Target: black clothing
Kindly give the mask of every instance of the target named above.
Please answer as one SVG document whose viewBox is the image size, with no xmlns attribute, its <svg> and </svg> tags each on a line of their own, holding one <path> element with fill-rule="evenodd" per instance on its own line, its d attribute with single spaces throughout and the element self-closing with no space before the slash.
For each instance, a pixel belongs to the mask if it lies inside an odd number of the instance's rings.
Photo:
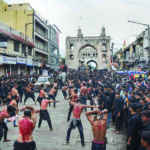
<svg viewBox="0 0 150 150">
<path fill-rule="evenodd" d="M 106 150 L 106 144 L 99 144 L 92 142 L 92 146 L 91 150 Z"/>
<path fill-rule="evenodd" d="M 122 117 L 121 113 L 123 108 L 123 101 L 120 97 L 119 99 L 115 99 L 114 107 L 115 121 L 115 128 L 119 131 L 120 131 L 121 125 L 121 118 L 122 120 L 121 116 Z M 120 113 L 120 116 L 117 115 Z"/>
<path fill-rule="evenodd" d="M 70 104 L 70 106 L 68 114 L 67 121 L 69 121 L 71 116 L 72 111 L 73 111 L 74 106 Z"/>
<path fill-rule="evenodd" d="M 35 99 L 34 94 L 33 92 L 26 92 L 25 95 L 24 103 L 26 103 L 27 100 L 30 96 L 35 103 Z"/>
<path fill-rule="evenodd" d="M 50 130 L 52 130 L 52 126 L 50 116 L 47 110 L 40 110 L 40 117 L 39 121 L 38 128 L 40 128 L 42 121 L 42 120 L 46 120 L 49 126 Z"/>
<path fill-rule="evenodd" d="M 12 150 L 36 150 L 36 143 L 34 141 L 30 142 L 25 142 L 21 143 L 17 141 L 15 141 L 13 145 L 14 147 L 14 149 Z"/>
<path fill-rule="evenodd" d="M 64 98 L 67 98 L 67 92 L 64 90 L 62 90 L 62 95 L 63 93 Z"/>
<path fill-rule="evenodd" d="M 76 120 L 76 125 L 78 128 L 80 134 L 81 144 L 84 145 L 84 139 L 83 128 L 81 120 Z M 67 133 L 66 141 L 69 142 L 70 138 L 70 136 L 72 129 L 75 129 L 74 122 L 74 120 L 72 120 L 70 124 L 70 128 L 69 126 Z"/>
<path fill-rule="evenodd" d="M 131 145 L 127 145 L 127 150 L 139 150 L 140 144 L 140 134 L 139 134 L 141 130 L 141 125 L 140 127 L 139 119 L 137 115 L 138 114 L 135 114 L 131 116 L 132 117 L 128 120 L 128 124 L 127 139 L 128 142 L 129 137 L 132 137 L 130 144 Z"/>
<path fill-rule="evenodd" d="M 111 99 L 108 97 L 104 97 L 104 109 L 107 109 L 109 114 L 109 112 L 111 112 L 112 107 L 111 103 Z"/>
<path fill-rule="evenodd" d="M 143 111 L 148 110 L 150 110 L 150 102 L 146 103 L 146 104 L 142 109 Z"/>
<path fill-rule="evenodd" d="M 0 142 L 4 134 L 4 140 L 8 138 L 7 137 L 8 128 L 5 122 L 0 122 Z"/>
<path fill-rule="evenodd" d="M 52 95 L 49 94 L 48 96 L 50 101 L 52 98 L 53 101 L 56 101 L 55 98 L 55 97 L 56 96 Z M 53 105 L 54 109 L 56 107 L 56 103 L 54 102 Z"/>
<path fill-rule="evenodd" d="M 110 93 L 109 92 L 109 96 L 111 101 L 111 108 L 113 106 L 115 98 L 115 96 L 114 92 Z"/>
<path fill-rule="evenodd" d="M 37 100 L 39 103 L 41 107 L 41 103 L 43 99 L 42 97 L 38 97 Z"/>
</svg>

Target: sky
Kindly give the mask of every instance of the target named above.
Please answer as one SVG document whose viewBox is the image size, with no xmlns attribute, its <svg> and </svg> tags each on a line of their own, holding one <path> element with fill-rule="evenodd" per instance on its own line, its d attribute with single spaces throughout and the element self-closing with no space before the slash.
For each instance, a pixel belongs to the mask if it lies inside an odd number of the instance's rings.
<svg viewBox="0 0 150 150">
<path fill-rule="evenodd" d="M 60 54 L 65 57 L 65 42 L 66 36 L 77 36 L 77 29 L 80 27 L 82 30 L 84 36 L 99 36 L 101 32 L 101 28 L 104 26 L 106 29 L 106 35 L 111 36 L 112 42 L 116 43 L 114 46 L 115 50 L 121 48 L 125 39 L 127 45 L 134 41 L 137 35 L 141 33 L 147 27 L 135 24 L 129 23 L 128 24 L 128 20 L 131 20 L 147 24 L 150 24 L 150 0 L 5 0 L 8 4 L 17 3 L 28 3 L 44 18 L 51 24 L 56 24 L 62 33 L 60 35 Z"/>
</svg>

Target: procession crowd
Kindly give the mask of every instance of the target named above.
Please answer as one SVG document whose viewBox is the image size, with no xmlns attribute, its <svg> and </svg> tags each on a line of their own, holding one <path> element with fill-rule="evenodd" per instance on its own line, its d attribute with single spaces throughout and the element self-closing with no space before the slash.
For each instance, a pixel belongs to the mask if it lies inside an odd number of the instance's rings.
<svg viewBox="0 0 150 150">
<path fill-rule="evenodd" d="M 80 133 L 81 145 L 85 145 L 84 137 L 83 126 L 82 127 L 81 113 L 85 113 L 88 120 L 91 126 L 93 134 L 93 139 L 91 149 L 94 150 L 106 150 L 107 140 L 106 134 L 107 130 L 110 126 L 114 126 L 114 130 L 115 134 L 119 134 L 126 133 L 127 137 L 127 141 L 126 150 L 150 150 L 150 75 L 148 72 L 146 78 L 143 76 L 136 77 L 133 75 L 113 73 L 107 70 L 100 71 L 96 70 L 92 72 L 70 71 L 67 74 L 65 83 L 58 80 L 55 81 L 51 89 L 46 93 L 43 84 L 41 84 L 37 100 L 35 97 L 34 84 L 38 77 L 34 74 L 31 76 L 20 74 L 22 75 L 13 76 L 9 75 L 0 77 L 0 142 L 3 138 L 3 142 L 7 142 L 11 141 L 7 137 L 8 130 L 7 123 L 9 122 L 13 122 L 14 126 L 19 128 L 18 133 L 18 137 L 14 143 L 13 148 L 15 150 L 36 150 L 36 144 L 33 137 L 34 130 L 37 120 L 37 114 L 39 114 L 38 128 L 41 128 L 42 120 L 46 120 L 51 131 L 53 131 L 52 121 L 48 109 L 52 102 L 56 112 L 57 111 L 56 106 L 57 100 L 57 94 L 61 89 L 65 101 L 69 103 L 68 117 L 66 119 L 70 124 L 66 134 L 66 143 L 69 144 L 70 140 L 71 131 L 77 127 Z M 35 110 L 33 106 L 26 106 L 26 101 L 32 99 L 35 104 L 39 103 L 39 109 Z M 91 111 L 87 111 L 87 107 L 91 109 Z M 20 112 L 24 112 L 22 117 Z M 70 118 L 72 114 L 73 119 Z M 24 100 L 22 99 L 24 94 Z"/>
</svg>

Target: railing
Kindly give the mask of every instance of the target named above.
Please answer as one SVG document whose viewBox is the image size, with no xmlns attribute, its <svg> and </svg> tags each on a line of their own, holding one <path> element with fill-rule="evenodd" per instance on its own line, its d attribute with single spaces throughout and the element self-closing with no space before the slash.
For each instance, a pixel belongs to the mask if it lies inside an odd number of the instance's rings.
<svg viewBox="0 0 150 150">
<path fill-rule="evenodd" d="M 0 29 L 1 29 L 7 32 L 19 37 L 23 39 L 25 39 L 25 35 L 21 32 L 20 32 L 9 26 L 1 22 L 0 23 Z M 33 43 L 33 39 L 32 39 L 28 37 L 26 37 L 27 40 Z"/>
<path fill-rule="evenodd" d="M 48 34 L 46 34 L 43 32 L 42 32 L 36 28 L 35 30 L 38 34 L 47 39 L 48 39 Z"/>
</svg>

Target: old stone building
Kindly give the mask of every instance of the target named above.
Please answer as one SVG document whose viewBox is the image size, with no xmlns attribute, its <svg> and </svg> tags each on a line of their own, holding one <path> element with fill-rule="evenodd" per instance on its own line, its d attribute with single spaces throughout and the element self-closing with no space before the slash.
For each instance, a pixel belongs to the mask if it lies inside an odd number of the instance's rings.
<svg viewBox="0 0 150 150">
<path fill-rule="evenodd" d="M 69 35 L 66 39 L 66 64 L 67 64 L 69 68 L 76 69 L 80 66 L 79 65 L 80 61 L 84 62 L 84 65 L 87 66 L 90 62 L 94 62 L 96 64 L 97 68 L 98 69 L 102 69 L 107 68 L 108 65 L 106 64 L 110 63 L 110 54 L 111 56 L 110 47 L 110 36 L 106 36 L 105 30 L 104 26 L 101 30 L 101 32 L 100 36 L 92 36 L 84 37 L 82 33 L 82 30 L 79 28 L 77 32 L 77 37 L 69 37 Z"/>
</svg>

